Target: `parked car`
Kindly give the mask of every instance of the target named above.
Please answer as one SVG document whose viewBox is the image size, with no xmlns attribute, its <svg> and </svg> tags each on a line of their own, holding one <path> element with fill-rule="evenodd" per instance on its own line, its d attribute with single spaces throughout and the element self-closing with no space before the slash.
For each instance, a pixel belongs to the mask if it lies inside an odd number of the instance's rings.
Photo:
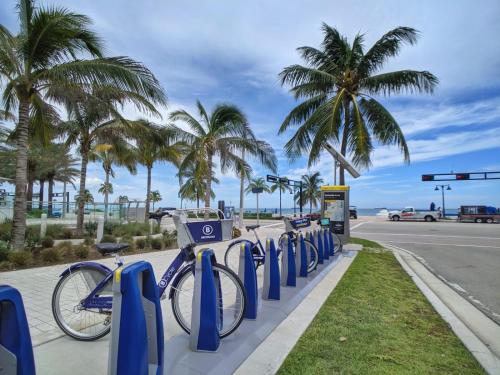
<svg viewBox="0 0 500 375">
<path fill-rule="evenodd" d="M 490 206 L 461 206 L 458 215 L 458 221 L 473 221 L 477 223 L 489 223 L 500 222 L 500 209 Z"/>
<path fill-rule="evenodd" d="M 311 221 L 316 221 L 320 219 L 321 218 L 321 214 L 319 213 L 309 213 L 311 214 L 307 214 L 304 216 L 310 218 Z"/>
<path fill-rule="evenodd" d="M 436 221 L 441 218 L 441 211 L 434 211 L 416 210 L 412 207 L 406 207 L 402 210 L 390 211 L 388 215 L 389 219 L 394 221 L 407 220 L 423 220 L 427 222 Z"/>
<path fill-rule="evenodd" d="M 352 219 L 356 219 L 358 218 L 357 211 L 357 207 L 355 206 L 351 206 L 349 207 L 350 217 Z"/>
<path fill-rule="evenodd" d="M 173 207 L 161 207 L 154 211 L 155 212 L 150 212 L 149 215 L 149 219 L 154 219 L 159 223 L 160 223 L 163 217 L 166 216 L 171 217 L 175 211 L 177 209 Z"/>
</svg>

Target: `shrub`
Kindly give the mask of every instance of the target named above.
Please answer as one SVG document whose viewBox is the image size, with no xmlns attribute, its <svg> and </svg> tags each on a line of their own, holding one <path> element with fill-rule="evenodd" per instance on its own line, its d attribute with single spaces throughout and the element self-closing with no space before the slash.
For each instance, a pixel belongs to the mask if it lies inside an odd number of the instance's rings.
<svg viewBox="0 0 500 375">
<path fill-rule="evenodd" d="M 96 235 L 98 223 L 94 221 L 93 222 L 89 222 L 85 223 L 84 228 L 87 235 L 92 237 Z"/>
<path fill-rule="evenodd" d="M 116 243 L 116 238 L 114 236 L 110 235 L 104 235 L 101 240 L 101 243 Z"/>
<path fill-rule="evenodd" d="M 125 243 L 129 245 L 129 247 L 123 251 L 128 253 L 130 252 L 134 252 L 135 250 L 135 243 L 132 237 L 133 236 L 125 236 L 120 239 L 120 243 Z"/>
<path fill-rule="evenodd" d="M 12 269 L 13 269 L 13 265 L 10 261 L 4 260 L 5 261 L 0 261 L 0 271 L 8 271 Z"/>
<path fill-rule="evenodd" d="M 135 244 L 138 249 L 145 249 L 147 245 L 147 243 L 146 239 L 144 239 L 140 238 L 135 241 Z"/>
<path fill-rule="evenodd" d="M 52 248 L 54 245 L 54 239 L 50 236 L 46 236 L 41 240 L 41 244 L 43 248 Z"/>
<path fill-rule="evenodd" d="M 27 247 L 32 248 L 40 244 L 40 225 L 35 225 L 33 226 L 27 226 L 26 231 L 25 238 L 25 242 Z"/>
<path fill-rule="evenodd" d="M 64 241 L 59 243 L 54 247 L 59 250 L 60 254 L 64 257 L 68 257 L 72 255 L 73 253 L 73 246 L 71 242 L 72 241 Z"/>
<path fill-rule="evenodd" d="M 83 259 L 87 258 L 89 254 L 89 248 L 83 244 L 79 245 L 77 245 L 74 249 L 74 253 L 78 258 Z"/>
<path fill-rule="evenodd" d="M 164 246 L 167 248 L 172 248 L 176 247 L 177 241 L 177 239 L 176 232 L 174 232 L 164 231 L 163 236 Z"/>
<path fill-rule="evenodd" d="M 58 239 L 63 238 L 64 226 L 60 224 L 51 224 L 53 225 L 48 225 L 46 229 L 46 236 L 49 236 L 53 238 Z"/>
<path fill-rule="evenodd" d="M 241 236 L 241 230 L 239 228 L 233 227 L 232 232 L 232 238 L 237 238 Z"/>
<path fill-rule="evenodd" d="M 85 237 L 84 238 L 84 244 L 90 246 L 94 245 L 95 243 L 95 239 L 91 237 L 87 236 Z"/>
<path fill-rule="evenodd" d="M 8 259 L 9 250 L 9 246 L 8 243 L 0 240 L 0 262 L 5 261 Z"/>
<path fill-rule="evenodd" d="M 128 224 L 115 225 L 114 229 L 112 234 L 117 237 L 132 236 L 140 236 L 149 234 L 149 223 L 126 223 Z"/>
<path fill-rule="evenodd" d="M 61 253 L 59 249 L 55 248 L 45 248 L 47 249 L 43 249 L 40 253 L 43 261 L 46 262 L 52 263 L 53 262 L 57 262 L 61 260 Z"/>
<path fill-rule="evenodd" d="M 104 223 L 104 227 L 103 229 L 105 234 L 117 236 L 116 232 L 115 234 L 115 229 L 118 225 L 118 224 L 107 221 Z"/>
<path fill-rule="evenodd" d="M 151 248 L 155 250 L 161 250 L 163 246 L 162 240 L 159 238 L 152 238 L 150 242 L 151 244 Z"/>
<path fill-rule="evenodd" d="M 73 230 L 70 228 L 67 227 L 63 229 L 62 236 L 63 239 L 71 239 L 73 236 Z"/>
<path fill-rule="evenodd" d="M 30 264 L 32 260 L 32 256 L 31 252 L 27 251 L 13 251 L 9 253 L 8 258 L 9 261 L 14 264 L 14 266 L 22 267 L 26 266 Z"/>
<path fill-rule="evenodd" d="M 0 223 L 0 241 L 9 242 L 10 242 L 11 238 L 11 233 L 12 225 L 10 221 L 7 221 L 3 223 Z"/>
</svg>

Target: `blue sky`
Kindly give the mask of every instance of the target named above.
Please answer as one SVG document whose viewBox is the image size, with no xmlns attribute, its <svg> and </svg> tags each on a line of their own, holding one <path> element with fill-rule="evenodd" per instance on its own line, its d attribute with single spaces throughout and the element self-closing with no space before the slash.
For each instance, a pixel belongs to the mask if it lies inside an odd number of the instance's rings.
<svg viewBox="0 0 500 375">
<path fill-rule="evenodd" d="M 295 179 L 307 171 L 305 158 L 290 164 L 281 149 L 293 132 L 278 136 L 277 129 L 288 112 L 296 104 L 286 88 L 279 86 L 277 75 L 283 67 L 301 62 L 295 50 L 302 45 L 318 46 L 322 39 L 321 21 L 334 26 L 351 39 L 358 32 L 364 33 L 367 48 L 385 32 L 400 25 L 414 27 L 422 32 L 417 46 L 405 47 L 400 55 L 388 63 L 384 70 L 404 69 L 429 70 L 441 80 L 434 95 L 409 96 L 405 95 L 380 98 L 402 126 L 410 148 L 412 164 L 404 165 L 397 150 L 380 146 L 373 154 L 373 166 L 358 179 L 348 181 L 352 188 L 351 203 L 361 207 L 398 207 L 408 205 L 426 207 L 432 199 L 440 206 L 440 193 L 433 191 L 434 184 L 420 182 L 421 173 L 500 170 L 500 44 L 494 41 L 500 33 L 500 3 L 496 1 L 426 1 L 412 2 L 390 1 L 309 1 L 267 1 L 237 2 L 225 0 L 215 1 L 175 1 L 89 0 L 85 1 L 53 0 L 41 3 L 61 5 L 92 17 L 96 31 L 105 39 L 108 55 L 127 55 L 145 63 L 157 76 L 167 91 L 170 106 L 164 110 L 164 123 L 169 112 L 180 107 L 194 112 L 195 100 L 200 99 L 208 109 L 218 102 L 233 102 L 246 113 L 257 135 L 271 143 L 277 152 L 280 174 Z M 500 206 L 500 181 L 452 182 L 452 191 L 447 194 L 447 207 L 456 207 L 462 204 L 488 204 Z M 153 169 L 153 189 L 159 189 L 164 199 L 161 205 L 178 205 L 176 172 L 171 166 L 159 164 Z M 144 196 L 146 182 L 144 169 L 140 167 L 137 176 L 130 176 L 127 171 L 118 168 L 114 182 L 115 196 L 123 194 L 140 199 Z M 237 206 L 240 182 L 234 176 L 218 174 L 222 182 L 214 188 L 218 197 Z M 0 4 L 0 22 L 12 30 L 16 28 L 15 0 L 3 0 Z M 88 186 L 95 196 L 104 177 L 100 165 L 94 164 L 89 167 Z M 311 171 L 320 171 L 326 182 L 333 182 L 331 158 L 325 154 Z M 277 194 L 262 196 L 262 207 L 277 207 Z M 141 115 L 126 107 L 123 112 L 132 119 Z M 254 208 L 255 198 L 248 195 L 245 206 Z M 254 164 L 255 175 L 264 175 L 268 172 Z M 292 207 L 291 196 L 283 200 L 283 207 Z"/>
</svg>

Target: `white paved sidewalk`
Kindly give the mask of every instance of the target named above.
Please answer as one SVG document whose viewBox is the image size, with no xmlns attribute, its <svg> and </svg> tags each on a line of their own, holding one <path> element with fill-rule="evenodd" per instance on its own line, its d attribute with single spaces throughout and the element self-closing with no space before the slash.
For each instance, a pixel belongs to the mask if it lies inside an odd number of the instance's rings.
<svg viewBox="0 0 500 375">
<path fill-rule="evenodd" d="M 51 305 L 52 293 L 61 273 L 70 265 L 64 264 L 16 271 L 0 272 L 0 284 L 6 284 L 18 289 L 22 295 L 31 334 L 33 345 L 36 346 L 62 336 L 63 332 L 57 327 L 52 314 Z M 157 279 L 160 277 L 178 253 L 178 250 L 167 250 L 162 251 L 124 256 L 125 262 L 129 263 L 140 260 L 146 260 L 152 264 Z M 284 225 L 280 222 L 275 222 L 273 226 L 260 228 L 258 234 L 261 240 L 270 237 L 277 239 L 284 230 Z M 229 242 L 207 245 L 214 250 L 219 262 L 223 263 L 224 252 Z M 114 258 L 108 257 L 94 260 L 114 269 Z M 254 240 L 253 233 L 247 233 L 243 228 L 242 237 Z M 265 225 L 270 223 L 261 223 Z"/>
</svg>

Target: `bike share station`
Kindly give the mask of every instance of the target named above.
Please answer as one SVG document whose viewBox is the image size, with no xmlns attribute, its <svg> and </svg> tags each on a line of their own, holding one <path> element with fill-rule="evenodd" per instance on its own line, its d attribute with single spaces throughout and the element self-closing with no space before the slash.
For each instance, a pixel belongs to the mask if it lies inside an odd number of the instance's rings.
<svg viewBox="0 0 500 375">
<path fill-rule="evenodd" d="M 192 259 L 181 258 L 190 268 L 187 277 L 193 277 L 192 294 L 186 304 L 180 307 L 189 309 L 189 314 L 183 318 L 173 314 L 167 303 L 160 303 L 170 292 L 164 290 L 170 281 L 171 265 L 157 283 L 151 263 L 141 261 L 119 266 L 112 274 L 112 286 L 108 296 L 100 297 L 103 307 L 112 300 L 111 333 L 91 342 L 78 341 L 68 336 L 64 336 L 39 346 L 33 351 L 21 295 L 14 289 L 6 286 L 0 286 L 0 374 L 34 374 L 36 369 L 38 374 L 218 374 L 232 374 L 295 309 L 344 257 L 343 241 L 349 238 L 349 188 L 342 186 L 324 186 L 322 190 L 322 226 L 311 225 L 310 218 L 284 218 L 286 232 L 278 239 L 268 237 L 265 241 L 265 256 L 257 269 L 251 241 L 237 238 L 239 246 L 239 264 L 233 273 L 245 292 L 236 295 L 236 301 L 225 300 L 226 281 L 222 277 L 223 268 L 218 264 L 228 243 L 218 242 L 232 240 L 233 219 L 225 219 L 223 214 L 194 216 L 181 209 L 174 216 L 181 253 L 174 259 L 173 265 L 186 249 L 193 249 L 195 245 L 204 245 L 196 252 L 191 251 Z M 238 322 L 232 331 L 222 338 L 225 325 L 232 320 Z M 189 334 L 181 327 L 183 323 L 189 325 Z M 171 288 L 178 286 L 174 278 Z M 313 262 L 314 268 L 308 269 Z"/>
</svg>

